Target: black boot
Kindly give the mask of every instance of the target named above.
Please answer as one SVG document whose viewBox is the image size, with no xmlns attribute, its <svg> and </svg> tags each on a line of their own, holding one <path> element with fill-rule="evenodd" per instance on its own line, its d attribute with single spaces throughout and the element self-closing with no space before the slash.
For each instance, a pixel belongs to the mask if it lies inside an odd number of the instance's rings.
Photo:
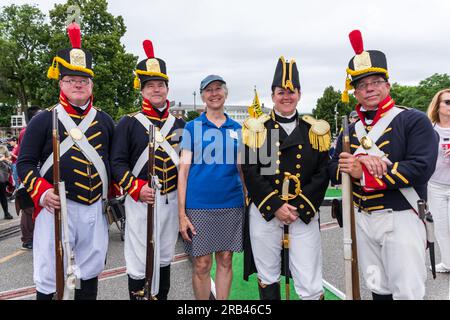
<svg viewBox="0 0 450 320">
<path fill-rule="evenodd" d="M 4 219 L 8 220 L 13 219 L 13 216 L 9 214 L 11 213 L 7 212 L 5 214 L 5 218 Z"/>
<path fill-rule="evenodd" d="M 80 289 L 75 289 L 75 295 L 74 300 L 96 300 L 97 298 L 98 286 L 98 277 L 97 277 L 87 280 L 81 280 Z"/>
<path fill-rule="evenodd" d="M 258 279 L 258 286 L 260 298 L 260 300 L 281 300 L 280 291 L 280 284 L 279 282 L 268 285 L 266 285 L 262 284 Z"/>
<path fill-rule="evenodd" d="M 39 301 L 48 300 L 53 300 L 54 296 L 55 293 L 47 294 L 42 293 L 36 290 L 36 300 L 41 300 Z"/>
<path fill-rule="evenodd" d="M 373 300 L 393 300 L 393 298 L 392 294 L 387 295 L 383 295 L 377 294 L 373 292 L 372 293 Z"/>
<path fill-rule="evenodd" d="M 145 279 L 142 279 L 138 280 L 132 279 L 128 274 L 128 288 L 130 300 L 137 300 L 135 295 L 133 293 L 143 290 L 143 288 L 145 284 Z"/>
<path fill-rule="evenodd" d="M 159 300 L 167 300 L 168 295 L 170 287 L 170 265 L 168 265 L 168 266 L 160 268 L 160 274 L 159 293 L 155 297 Z"/>
</svg>

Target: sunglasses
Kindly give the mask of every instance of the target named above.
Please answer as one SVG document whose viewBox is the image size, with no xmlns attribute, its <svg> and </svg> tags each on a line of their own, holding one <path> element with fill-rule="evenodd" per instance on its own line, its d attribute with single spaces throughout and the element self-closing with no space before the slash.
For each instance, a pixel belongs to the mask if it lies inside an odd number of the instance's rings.
<svg viewBox="0 0 450 320">
<path fill-rule="evenodd" d="M 450 106 L 450 100 L 443 100 L 440 102 L 443 102 L 446 106 Z"/>
</svg>

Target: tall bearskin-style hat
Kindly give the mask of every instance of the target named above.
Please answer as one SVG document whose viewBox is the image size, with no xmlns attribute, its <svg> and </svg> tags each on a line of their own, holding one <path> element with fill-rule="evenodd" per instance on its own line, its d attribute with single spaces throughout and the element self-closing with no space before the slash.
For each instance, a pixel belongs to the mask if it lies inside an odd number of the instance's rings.
<svg viewBox="0 0 450 320">
<path fill-rule="evenodd" d="M 94 73 L 92 70 L 92 54 L 86 50 L 81 48 L 81 34 L 80 27 L 76 22 L 72 22 L 67 28 L 68 35 L 71 42 L 72 48 L 68 48 L 58 51 L 57 55 L 54 58 L 47 74 L 48 78 L 58 80 L 59 78 L 67 75 L 80 76 L 92 78 L 94 77 Z"/>
<path fill-rule="evenodd" d="M 284 57 L 282 55 L 278 61 L 275 72 L 272 84 L 272 89 L 279 87 L 293 91 L 296 87 L 300 92 L 300 86 L 299 75 L 296 63 L 293 58 L 290 62 L 286 62 Z"/>
<path fill-rule="evenodd" d="M 146 54 L 148 58 L 139 62 L 135 71 L 134 88 L 139 90 L 148 80 L 162 80 L 167 83 L 169 81 L 169 77 L 167 75 L 165 62 L 161 59 L 154 56 L 154 51 L 152 42 L 149 40 L 145 40 L 143 43 L 143 47 Z"/>
<path fill-rule="evenodd" d="M 350 60 L 347 70 L 347 75 L 345 89 L 342 95 L 342 101 L 347 103 L 349 102 L 348 91 L 354 89 L 354 86 L 357 81 L 365 77 L 378 74 L 388 79 L 387 61 L 384 53 L 376 50 L 364 50 L 362 36 L 360 30 L 354 30 L 349 34 L 349 38 L 356 55 Z"/>
</svg>

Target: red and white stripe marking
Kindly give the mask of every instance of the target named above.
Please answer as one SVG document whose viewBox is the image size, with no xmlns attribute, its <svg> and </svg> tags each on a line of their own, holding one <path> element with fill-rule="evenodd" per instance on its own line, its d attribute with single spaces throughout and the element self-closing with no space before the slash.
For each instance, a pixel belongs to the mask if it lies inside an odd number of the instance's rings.
<svg viewBox="0 0 450 320">
<path fill-rule="evenodd" d="M 31 298 L 35 296 L 36 290 L 35 286 L 31 286 L 29 287 L 25 287 L 8 291 L 0 292 L 0 300 L 18 300 Z M 109 280 L 114 278 L 121 277 L 126 275 L 126 267 L 117 267 L 119 268 L 114 268 L 103 271 L 99 276 L 99 281 Z M 188 260 L 188 255 L 184 253 L 180 254 L 176 254 L 174 258 L 172 264 L 177 264 Z"/>
</svg>

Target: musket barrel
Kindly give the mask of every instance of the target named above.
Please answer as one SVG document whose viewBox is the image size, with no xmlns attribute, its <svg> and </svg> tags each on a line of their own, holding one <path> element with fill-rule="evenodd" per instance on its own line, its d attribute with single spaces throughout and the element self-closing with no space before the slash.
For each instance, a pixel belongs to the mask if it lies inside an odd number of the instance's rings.
<svg viewBox="0 0 450 320">
<path fill-rule="evenodd" d="M 55 279 L 56 289 L 55 300 L 62 300 L 64 293 L 64 272 L 63 249 L 61 231 L 61 211 L 58 209 L 54 209 L 55 256 Z M 60 168 L 60 152 L 59 131 L 57 110 L 55 108 L 52 113 L 53 126 L 52 131 L 53 157 L 53 185 L 55 194 L 59 196 Z"/>
<path fill-rule="evenodd" d="M 153 222 L 154 216 L 154 203 L 152 204 L 148 204 L 147 211 L 147 242 L 146 265 L 146 287 L 143 292 L 146 292 L 146 299 L 149 300 L 153 299 L 151 290 L 152 288 L 152 283 L 154 268 L 153 269 L 154 259 Z M 154 181 L 155 177 L 155 160 L 154 156 L 155 150 L 155 128 L 153 124 L 149 124 L 149 150 L 148 173 L 148 187 L 155 189 L 155 202 L 156 200 L 156 189 Z"/>
<path fill-rule="evenodd" d="M 349 174 L 342 172 L 342 202 L 343 224 L 344 261 L 345 267 L 346 300 L 360 300 L 360 294 L 359 275 L 357 257 L 356 232 L 355 219 L 353 201 L 353 191 L 351 178 Z M 349 132 L 347 116 L 342 116 L 342 123 L 343 132 L 342 137 L 342 148 L 343 152 L 351 153 Z"/>
</svg>

